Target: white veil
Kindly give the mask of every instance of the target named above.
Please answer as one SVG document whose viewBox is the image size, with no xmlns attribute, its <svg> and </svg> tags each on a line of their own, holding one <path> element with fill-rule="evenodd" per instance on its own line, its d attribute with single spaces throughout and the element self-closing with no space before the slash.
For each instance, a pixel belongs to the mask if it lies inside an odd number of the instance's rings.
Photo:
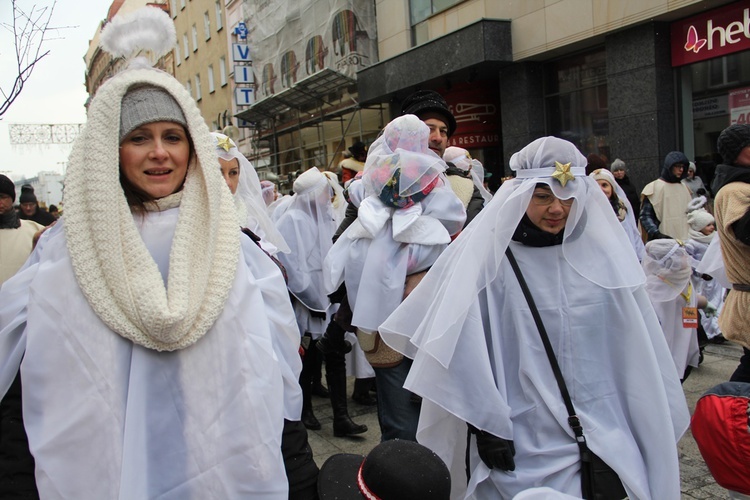
<svg viewBox="0 0 750 500">
<path fill-rule="evenodd" d="M 565 259 L 578 274 L 598 286 L 609 289 L 635 287 L 645 283 L 645 276 L 620 223 L 597 183 L 585 175 L 586 158 L 570 142 L 554 137 L 545 137 L 536 140 L 512 156 L 509 167 L 517 173 L 517 178 L 503 184 L 491 201 L 440 256 L 422 282 L 397 310 L 380 327 L 386 341 L 393 348 L 411 357 L 415 355 L 418 346 L 444 365 L 449 361 L 471 305 L 481 291 L 497 277 L 509 243 L 528 206 L 535 187 L 540 183 L 548 185 L 557 198 L 573 200 L 564 231 L 562 250 Z M 419 316 L 409 313 L 412 308 L 428 313 Z M 539 262 L 540 272 L 544 272 L 544 262 Z"/>
<path fill-rule="evenodd" d="M 261 247 L 264 242 L 271 243 L 278 251 L 286 253 L 290 251 L 288 246 L 268 215 L 259 179 L 253 166 L 239 150 L 234 142 L 226 135 L 216 132 L 212 132 L 218 158 L 230 161 L 237 158 L 240 169 L 240 175 L 238 187 L 234 196 L 240 218 L 240 224 L 254 232 L 261 237 Z M 265 250 L 275 253 L 272 248 L 263 246 Z"/>
</svg>

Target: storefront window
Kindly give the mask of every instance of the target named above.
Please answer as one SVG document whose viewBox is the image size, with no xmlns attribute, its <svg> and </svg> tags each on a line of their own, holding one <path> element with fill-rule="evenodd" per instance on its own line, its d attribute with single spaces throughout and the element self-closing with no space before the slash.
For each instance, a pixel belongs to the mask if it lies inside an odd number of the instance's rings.
<svg viewBox="0 0 750 500">
<path fill-rule="evenodd" d="M 410 18 L 412 29 L 412 42 L 414 46 L 424 43 L 428 41 L 428 32 L 426 20 L 434 14 L 438 13 L 466 0 L 409 0 L 410 14 Z"/>
<path fill-rule="evenodd" d="M 602 155 L 611 160 L 609 147 L 608 98 L 606 78 L 606 55 L 603 49 L 552 62 L 547 66 L 546 75 L 545 100 L 547 133 L 574 142 L 584 155 L 594 153 Z"/>
<path fill-rule="evenodd" d="M 692 94 L 693 142 L 696 162 L 709 166 L 720 161 L 716 153 L 716 140 L 721 131 L 732 123 L 742 123 L 747 121 L 750 110 L 750 100 L 744 96 L 750 95 L 750 50 L 695 63 L 682 69 L 683 78 L 688 78 Z"/>
</svg>

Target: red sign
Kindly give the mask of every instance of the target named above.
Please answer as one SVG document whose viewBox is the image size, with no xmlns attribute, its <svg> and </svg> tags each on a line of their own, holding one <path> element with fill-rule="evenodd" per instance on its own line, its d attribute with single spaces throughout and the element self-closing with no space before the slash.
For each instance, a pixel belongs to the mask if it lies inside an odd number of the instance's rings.
<svg viewBox="0 0 750 500">
<path fill-rule="evenodd" d="M 693 63 L 745 50 L 750 49 L 750 7 L 745 0 L 680 21 L 671 24 L 671 42 L 672 66 L 675 67 Z"/>
<path fill-rule="evenodd" d="M 750 87 L 747 87 L 734 90 L 729 93 L 730 125 L 737 124 L 750 124 Z"/>
<path fill-rule="evenodd" d="M 457 122 L 456 132 L 449 140 L 449 145 L 468 149 L 500 146 L 499 101 L 499 88 L 496 82 L 486 81 L 469 84 L 454 85 L 450 91 L 444 90 L 440 92 L 446 100 Z"/>
</svg>

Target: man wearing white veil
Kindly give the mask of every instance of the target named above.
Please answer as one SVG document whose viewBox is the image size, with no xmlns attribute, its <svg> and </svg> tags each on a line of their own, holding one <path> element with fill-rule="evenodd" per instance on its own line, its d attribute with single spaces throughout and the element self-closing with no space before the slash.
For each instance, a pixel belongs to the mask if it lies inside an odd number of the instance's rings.
<svg viewBox="0 0 750 500">
<path fill-rule="evenodd" d="M 487 206 L 438 259 L 419 286 L 379 328 L 387 344 L 415 360 L 404 387 L 424 397 L 417 440 L 434 450 L 452 469 L 453 498 L 510 498 L 527 488 L 545 486 L 574 496 L 582 496 L 581 455 L 565 404 L 530 306 L 507 257 L 510 249 L 530 290 L 589 449 L 614 472 L 612 482 L 626 496 L 639 499 L 679 499 L 680 483 L 676 443 L 689 425 L 689 415 L 678 377 L 656 316 L 643 287 L 645 276 L 621 226 L 596 182 L 585 176 L 586 160 L 572 144 L 550 136 L 534 141 L 510 159 L 517 178 L 504 183 Z"/>
</svg>

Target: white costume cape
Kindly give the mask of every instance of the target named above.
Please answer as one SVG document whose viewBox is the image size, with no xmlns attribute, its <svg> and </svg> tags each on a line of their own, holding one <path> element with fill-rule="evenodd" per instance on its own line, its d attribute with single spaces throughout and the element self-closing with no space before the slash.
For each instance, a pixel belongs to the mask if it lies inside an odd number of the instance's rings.
<svg viewBox="0 0 750 500">
<path fill-rule="evenodd" d="M 248 238 L 243 238 L 235 280 L 223 311 L 208 332 L 192 346 L 167 353 L 146 349 L 112 332 L 92 310 L 74 278 L 62 221 L 46 233 L 26 266 L 3 286 L 0 296 L 0 394 L 5 394 L 21 363 L 24 421 L 36 467 L 37 485 L 42 498 L 110 499 L 158 498 L 162 499 L 223 498 L 286 499 L 288 486 L 280 449 L 283 418 L 298 420 L 301 410 L 301 395 L 297 380 L 301 365 L 297 350 L 299 340 L 283 279 L 276 265 Z M 166 283 L 170 253 L 179 207 L 162 212 L 148 213 L 136 224 Z"/>
</svg>

